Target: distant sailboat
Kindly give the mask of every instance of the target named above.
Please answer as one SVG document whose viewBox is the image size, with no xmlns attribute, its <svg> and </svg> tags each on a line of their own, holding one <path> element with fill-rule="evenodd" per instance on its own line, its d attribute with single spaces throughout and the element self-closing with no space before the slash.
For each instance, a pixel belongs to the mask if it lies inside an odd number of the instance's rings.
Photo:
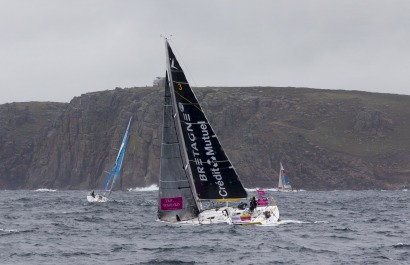
<svg viewBox="0 0 410 265">
<path fill-rule="evenodd" d="M 120 172 L 123 161 L 126 148 L 128 140 L 128 136 L 129 130 L 131 124 L 132 118 L 130 118 L 128 124 L 127 128 L 122 141 L 117 157 L 115 161 L 114 165 L 110 171 L 106 180 L 103 188 L 100 194 L 97 194 L 93 191 L 87 195 L 87 200 L 90 202 L 106 202 L 111 194 L 116 183 L 119 177 Z"/>
<path fill-rule="evenodd" d="M 287 173 L 284 168 L 281 162 L 280 163 L 279 181 L 278 184 L 278 191 L 292 191 L 292 188 L 290 184 L 289 179 L 287 175 Z"/>
</svg>

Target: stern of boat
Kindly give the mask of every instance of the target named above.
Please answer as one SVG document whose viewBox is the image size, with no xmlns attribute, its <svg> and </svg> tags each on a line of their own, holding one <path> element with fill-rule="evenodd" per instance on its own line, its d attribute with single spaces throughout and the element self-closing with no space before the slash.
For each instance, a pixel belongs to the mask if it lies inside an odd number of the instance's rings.
<svg viewBox="0 0 410 265">
<path fill-rule="evenodd" d="M 232 224 L 239 225 L 267 225 L 274 224 L 280 222 L 279 213 L 279 209 L 275 204 L 270 206 L 258 206 L 254 211 L 250 211 L 248 207 L 246 210 L 235 209 L 231 217 Z"/>
<path fill-rule="evenodd" d="M 108 200 L 108 198 L 104 196 L 96 194 L 94 197 L 90 195 L 87 195 L 87 201 L 90 202 L 107 202 Z"/>
</svg>

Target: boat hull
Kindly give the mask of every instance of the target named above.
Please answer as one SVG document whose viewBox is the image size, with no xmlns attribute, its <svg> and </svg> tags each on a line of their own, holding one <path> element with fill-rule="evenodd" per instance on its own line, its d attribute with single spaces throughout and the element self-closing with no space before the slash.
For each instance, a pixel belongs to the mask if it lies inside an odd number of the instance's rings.
<svg viewBox="0 0 410 265">
<path fill-rule="evenodd" d="M 175 222 L 169 222 L 161 220 L 156 220 L 162 222 L 174 224 L 191 225 L 200 225 L 223 224 L 231 224 L 231 214 L 234 213 L 235 209 L 231 207 L 222 207 L 220 208 L 208 209 L 203 211 L 199 214 L 197 218 Z"/>
<path fill-rule="evenodd" d="M 279 209 L 275 204 L 270 206 L 258 206 L 254 211 L 250 211 L 249 208 L 244 210 L 236 209 L 234 213 L 232 214 L 231 219 L 232 224 L 237 225 L 271 225 L 276 224 L 280 222 L 279 213 Z"/>
<path fill-rule="evenodd" d="M 104 196 L 96 194 L 94 197 L 90 195 L 87 195 L 87 201 L 90 202 L 107 202 L 108 200 L 108 198 Z"/>
<path fill-rule="evenodd" d="M 230 224 L 231 223 L 231 219 L 230 217 L 234 210 L 232 207 L 220 207 L 222 208 L 209 209 L 204 211 L 199 214 L 198 219 L 199 223 L 202 224 L 209 224 L 226 223 Z"/>
<path fill-rule="evenodd" d="M 172 224 L 190 225 L 209 225 L 213 224 L 254 225 L 265 225 L 267 226 L 277 224 L 280 222 L 279 213 L 279 209 L 275 204 L 270 206 L 258 206 L 255 210 L 251 212 L 248 208 L 244 210 L 239 209 L 230 207 L 224 207 L 206 210 L 200 213 L 198 217 L 193 219 L 182 221 L 176 222 L 172 222 Z M 157 220 L 163 222 L 165 221 Z"/>
</svg>

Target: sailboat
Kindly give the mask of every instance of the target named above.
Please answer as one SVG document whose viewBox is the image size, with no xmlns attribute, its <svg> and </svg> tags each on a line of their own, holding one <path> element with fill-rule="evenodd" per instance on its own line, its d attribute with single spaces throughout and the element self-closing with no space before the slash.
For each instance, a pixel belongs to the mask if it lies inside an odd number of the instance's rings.
<svg viewBox="0 0 410 265">
<path fill-rule="evenodd" d="M 290 184 L 289 179 L 287 175 L 287 173 L 284 168 L 281 162 L 280 163 L 279 181 L 278 184 L 278 191 L 282 191 L 286 192 L 288 191 L 292 191 L 292 188 Z"/>
<path fill-rule="evenodd" d="M 166 73 L 163 118 L 163 130 L 161 150 L 158 209 L 158 221 L 185 224 L 197 224 L 232 223 L 232 217 L 243 214 L 244 210 L 227 206 L 229 202 L 238 201 L 248 196 L 231 162 L 224 151 L 218 139 L 187 80 L 185 75 L 167 39 L 165 39 L 167 69 Z M 222 206 L 214 206 L 218 203 L 222 203 Z"/>
<path fill-rule="evenodd" d="M 108 172 L 108 176 L 105 182 L 102 190 L 100 194 L 97 194 L 93 191 L 87 195 L 87 200 L 90 202 L 104 202 L 108 201 L 109 197 L 111 194 L 119 177 L 122 165 L 127 144 L 128 138 L 129 129 L 131 125 L 132 117 L 129 120 L 127 128 L 123 137 L 123 139 L 118 153 L 113 168 Z"/>
</svg>

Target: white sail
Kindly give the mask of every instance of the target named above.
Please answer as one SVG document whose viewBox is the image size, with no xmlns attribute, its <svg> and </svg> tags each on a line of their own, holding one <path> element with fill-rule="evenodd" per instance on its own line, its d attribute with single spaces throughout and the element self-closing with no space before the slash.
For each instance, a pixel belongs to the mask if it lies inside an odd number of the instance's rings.
<svg viewBox="0 0 410 265">
<path fill-rule="evenodd" d="M 285 170 L 281 162 L 280 163 L 279 181 L 278 184 L 278 191 L 291 191 L 292 189 L 291 185 L 290 184 L 289 179 Z"/>
<path fill-rule="evenodd" d="M 282 181 L 283 177 L 283 173 L 284 169 L 282 164 L 280 161 L 280 169 L 279 174 L 278 189 L 279 191 L 283 191 L 283 185 Z"/>
</svg>

